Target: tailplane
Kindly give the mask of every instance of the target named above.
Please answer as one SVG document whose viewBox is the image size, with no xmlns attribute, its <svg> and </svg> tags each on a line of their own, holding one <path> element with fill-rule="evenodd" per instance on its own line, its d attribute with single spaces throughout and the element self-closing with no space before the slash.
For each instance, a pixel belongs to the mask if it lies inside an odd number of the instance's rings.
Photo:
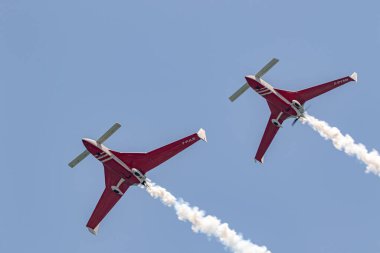
<svg viewBox="0 0 380 253">
<path fill-rule="evenodd" d="M 274 58 L 269 62 L 260 70 L 255 74 L 255 78 L 258 80 L 271 69 L 274 65 L 278 63 L 279 60 L 275 58 Z M 232 95 L 229 98 L 232 103 L 234 101 L 245 92 L 250 87 L 248 83 L 246 83 Z"/>
</svg>

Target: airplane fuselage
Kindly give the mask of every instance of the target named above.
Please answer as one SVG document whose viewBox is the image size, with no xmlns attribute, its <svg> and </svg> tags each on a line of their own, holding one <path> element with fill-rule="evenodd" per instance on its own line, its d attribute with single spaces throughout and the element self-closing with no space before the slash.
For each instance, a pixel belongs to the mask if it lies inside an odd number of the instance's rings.
<svg viewBox="0 0 380 253">
<path fill-rule="evenodd" d="M 303 105 L 308 101 L 318 96 L 352 81 L 357 82 L 357 73 L 355 72 L 348 76 L 300 90 L 296 91 L 289 91 L 275 88 L 260 78 L 273 67 L 278 61 L 278 59 L 274 58 L 254 75 L 245 76 L 246 82 L 242 87 L 229 97 L 230 101 L 234 101 L 250 87 L 267 101 L 271 113 L 259 146 L 255 156 L 255 160 L 262 163 L 264 155 L 283 122 L 290 117 L 295 118 L 292 125 L 294 125 L 300 117 L 305 117 L 305 110 Z"/>
<path fill-rule="evenodd" d="M 89 152 L 97 159 L 104 164 L 106 168 L 119 175 L 123 178 L 125 182 L 131 185 L 140 184 L 140 183 L 144 184 L 145 180 L 145 176 L 141 172 L 134 168 L 130 168 L 122 161 L 111 152 L 107 147 L 102 144 L 97 143 L 95 140 L 84 138 L 82 140 L 84 145 Z"/>
<path fill-rule="evenodd" d="M 291 93 L 287 94 L 282 94 L 271 86 L 271 85 L 262 79 L 258 79 L 254 76 L 248 76 L 246 77 L 256 80 L 254 89 L 256 93 L 257 93 L 265 99 L 273 106 L 279 109 L 281 112 L 280 114 L 284 113 L 291 117 L 297 118 L 303 116 L 304 110 L 302 104 L 293 98 Z"/>
<path fill-rule="evenodd" d="M 201 140 L 207 141 L 205 130 L 201 129 L 197 132 L 173 142 L 145 153 L 139 152 L 130 153 L 128 152 L 117 152 L 106 147 L 102 143 L 121 126 L 116 122 L 108 131 L 95 141 L 87 138 L 81 139 L 86 149 L 68 164 L 72 168 L 90 154 L 91 154 L 104 165 L 105 188 L 86 226 L 92 234 L 97 234 L 100 223 L 131 186 L 140 184 L 149 189 L 149 181 L 145 176 L 148 172 L 192 145 Z"/>
<path fill-rule="evenodd" d="M 281 112 L 285 113 L 291 117 L 298 117 L 302 116 L 304 110 L 301 104 L 297 105 L 298 101 L 294 102 L 293 102 L 292 98 L 280 93 L 276 90 L 272 86 L 262 79 L 258 79 L 258 80 L 253 76 L 248 76 L 251 78 L 256 80 L 256 86 L 254 90 L 265 99 L 272 105 L 278 108 Z"/>
</svg>

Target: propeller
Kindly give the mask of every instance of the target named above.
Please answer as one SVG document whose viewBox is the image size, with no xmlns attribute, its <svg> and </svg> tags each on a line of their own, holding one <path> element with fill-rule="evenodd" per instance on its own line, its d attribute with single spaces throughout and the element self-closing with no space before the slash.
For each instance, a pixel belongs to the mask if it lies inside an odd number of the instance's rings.
<svg viewBox="0 0 380 253">
<path fill-rule="evenodd" d="M 292 123 L 291 125 L 294 126 L 299 119 L 301 117 L 297 117 Z"/>
<path fill-rule="evenodd" d="M 302 117 L 303 117 L 303 115 L 298 117 L 292 122 L 292 124 L 290 125 L 294 126 L 298 120 Z M 309 109 L 311 105 L 307 105 L 309 106 L 303 111 L 305 112 Z"/>
</svg>

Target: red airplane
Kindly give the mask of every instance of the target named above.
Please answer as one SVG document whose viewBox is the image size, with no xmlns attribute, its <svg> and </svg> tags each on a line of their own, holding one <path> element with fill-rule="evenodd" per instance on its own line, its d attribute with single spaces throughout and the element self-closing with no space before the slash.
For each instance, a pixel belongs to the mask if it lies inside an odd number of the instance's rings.
<svg viewBox="0 0 380 253">
<path fill-rule="evenodd" d="M 291 91 L 276 89 L 262 79 L 260 78 L 273 67 L 279 60 L 274 58 L 266 65 L 254 76 L 246 76 L 245 78 L 247 82 L 229 98 L 232 102 L 250 87 L 267 101 L 271 114 L 257 152 L 254 159 L 262 164 L 264 155 L 279 129 L 282 125 L 283 121 L 289 118 L 296 118 L 292 124 L 293 126 L 299 118 L 304 117 L 305 110 L 303 105 L 307 101 L 313 98 L 347 83 L 353 81 L 357 82 L 357 74 L 355 72 L 351 75 L 312 87 L 298 91 Z"/>
<path fill-rule="evenodd" d="M 88 230 L 96 236 L 99 228 L 99 224 L 123 195 L 130 186 L 141 184 L 148 188 L 145 174 L 154 168 L 195 143 L 201 139 L 207 142 L 205 130 L 201 129 L 198 132 L 181 139 L 162 147 L 146 153 L 125 153 L 117 152 L 106 147 L 102 143 L 112 135 L 121 125 L 116 123 L 104 134 L 97 141 L 86 138 L 82 139 L 84 145 L 87 149 L 72 161 L 68 165 L 73 168 L 76 165 L 91 153 L 97 159 L 103 163 L 105 178 L 105 189 L 96 206 L 87 224 Z"/>
</svg>

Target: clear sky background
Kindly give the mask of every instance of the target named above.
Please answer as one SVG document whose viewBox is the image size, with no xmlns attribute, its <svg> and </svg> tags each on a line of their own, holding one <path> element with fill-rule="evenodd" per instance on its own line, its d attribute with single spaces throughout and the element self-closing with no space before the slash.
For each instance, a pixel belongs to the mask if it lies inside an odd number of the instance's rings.
<svg viewBox="0 0 380 253">
<path fill-rule="evenodd" d="M 1 0 L 0 5 L 0 102 L 2 119 L 0 126 L 0 152 L 2 161 L 0 183 L 0 252 L 184 252 L 226 252 L 216 240 L 192 232 L 189 224 L 178 221 L 173 210 L 152 199 L 143 189 L 132 187 L 101 224 L 98 236 L 90 235 L 85 226 L 103 190 L 104 182 L 102 165 L 91 156 L 73 170 L 66 165 L 83 150 L 82 137 L 97 138 L 115 122 L 121 122 L 122 128 L 105 143 L 109 148 L 125 152 L 148 151 L 195 132 L 201 127 L 206 128 L 209 143 L 199 142 L 149 173 L 148 177 L 176 195 L 218 217 L 256 244 L 265 245 L 274 253 L 338 253 L 380 253 L 380 177 L 364 173 L 365 165 L 337 150 L 309 127 L 301 124 L 291 127 L 290 120 L 286 122 L 269 149 L 263 165 L 255 164 L 253 158 L 269 116 L 269 110 L 264 100 L 250 90 L 232 104 L 227 98 L 244 83 L 244 76 L 255 73 L 274 56 L 281 60 L 265 77 L 268 82 L 281 89 L 296 90 L 359 72 L 359 83 L 349 84 L 310 101 L 309 113 L 338 127 L 369 148 L 380 149 L 379 132 L 379 114 L 380 4 L 376 1 L 301 1 L 222 0 L 166 1 L 95 1 L 85 0 L 49 1 Z"/>
</svg>

